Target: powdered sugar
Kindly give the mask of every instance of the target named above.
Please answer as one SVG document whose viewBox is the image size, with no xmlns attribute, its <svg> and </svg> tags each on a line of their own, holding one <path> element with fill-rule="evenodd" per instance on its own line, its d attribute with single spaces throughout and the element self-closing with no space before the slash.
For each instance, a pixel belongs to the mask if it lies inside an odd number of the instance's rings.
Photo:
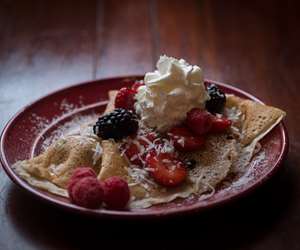
<svg viewBox="0 0 300 250">
<path fill-rule="evenodd" d="M 93 122 L 97 119 L 98 115 L 96 114 L 92 114 L 88 115 L 78 115 L 73 117 L 72 120 L 67 122 L 56 128 L 54 132 L 48 137 L 43 141 L 42 148 L 44 150 L 50 146 L 53 142 L 61 138 L 63 138 L 70 135 L 79 135 L 77 136 L 89 135 L 93 136 L 92 130 L 92 126 Z M 52 123 L 56 124 L 55 120 Z M 51 124 L 47 126 L 51 126 Z"/>
</svg>

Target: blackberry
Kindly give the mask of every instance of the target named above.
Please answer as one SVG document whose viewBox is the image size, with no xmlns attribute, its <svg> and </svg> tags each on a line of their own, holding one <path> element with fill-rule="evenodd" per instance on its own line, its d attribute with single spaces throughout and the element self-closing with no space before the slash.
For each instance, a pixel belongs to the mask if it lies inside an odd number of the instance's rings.
<svg viewBox="0 0 300 250">
<path fill-rule="evenodd" d="M 118 140 L 130 135 L 135 134 L 138 129 L 138 124 L 137 117 L 132 111 L 123 109 L 122 108 L 118 108 L 116 109 L 110 113 L 99 118 L 95 125 L 94 124 L 93 130 L 95 134 L 103 139 L 108 139 L 110 138 Z"/>
<path fill-rule="evenodd" d="M 207 87 L 207 89 L 208 93 L 211 99 L 206 102 L 206 109 L 210 112 L 214 114 L 215 113 L 222 113 L 223 110 L 226 102 L 226 98 L 225 94 L 215 85 L 213 84 Z"/>
</svg>

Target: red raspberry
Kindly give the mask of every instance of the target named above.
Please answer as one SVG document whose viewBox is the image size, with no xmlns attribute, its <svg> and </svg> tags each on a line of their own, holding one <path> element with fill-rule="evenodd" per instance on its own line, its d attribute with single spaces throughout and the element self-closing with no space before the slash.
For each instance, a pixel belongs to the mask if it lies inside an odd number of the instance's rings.
<svg viewBox="0 0 300 250">
<path fill-rule="evenodd" d="M 92 177 L 96 178 L 96 174 L 92 168 L 88 167 L 79 167 L 75 169 L 70 179 L 69 180 L 67 188 L 71 201 L 73 201 L 72 192 L 73 186 L 81 179 L 85 177 Z"/>
<path fill-rule="evenodd" d="M 224 132 L 230 127 L 232 123 L 231 120 L 228 119 L 223 117 L 213 117 L 212 122 L 212 126 L 210 130 L 210 132 L 215 133 L 220 133 Z"/>
<path fill-rule="evenodd" d="M 98 180 L 94 177 L 85 177 L 83 178 L 78 180 L 74 185 L 72 189 L 72 202 L 77 205 L 88 208 L 93 208 L 91 209 L 99 208 L 103 201 L 104 193 L 102 186 Z"/>
<path fill-rule="evenodd" d="M 134 110 L 134 105 L 135 101 L 134 97 L 136 93 L 137 92 L 129 88 L 123 87 L 118 92 L 115 101 L 115 108 L 121 108 L 130 110 Z"/>
<path fill-rule="evenodd" d="M 183 127 L 175 127 L 170 130 L 168 134 L 173 141 L 174 141 L 174 145 L 177 150 L 187 152 L 196 150 L 200 148 L 204 145 L 205 139 L 201 136 L 194 136 L 187 128 Z"/>
<path fill-rule="evenodd" d="M 187 115 L 186 120 L 186 124 L 191 131 L 197 135 L 203 135 L 207 133 L 211 128 L 212 124 L 212 115 L 208 112 L 204 110 L 202 110 L 198 108 L 194 108 L 188 112 Z"/>
<path fill-rule="evenodd" d="M 113 209 L 124 209 L 129 201 L 130 197 L 130 192 L 129 187 L 126 181 L 125 181 L 121 178 L 117 176 L 113 176 L 105 180 L 103 184 L 104 194 L 104 200 L 108 208 Z"/>
<path fill-rule="evenodd" d="M 132 85 L 131 89 L 135 91 L 136 93 L 138 89 L 140 86 L 146 85 L 141 81 L 137 81 Z"/>
</svg>

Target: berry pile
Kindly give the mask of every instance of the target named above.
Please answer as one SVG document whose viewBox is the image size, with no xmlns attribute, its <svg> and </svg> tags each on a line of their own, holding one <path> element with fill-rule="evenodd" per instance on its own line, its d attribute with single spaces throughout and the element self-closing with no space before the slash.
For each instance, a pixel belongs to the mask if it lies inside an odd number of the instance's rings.
<svg viewBox="0 0 300 250">
<path fill-rule="evenodd" d="M 219 117 L 215 116 L 204 110 L 198 108 L 194 108 L 187 113 L 186 119 L 183 124 L 184 125 L 174 127 L 168 131 L 168 135 L 171 140 L 174 144 L 175 148 L 179 151 L 188 152 L 197 150 L 202 148 L 205 142 L 205 135 L 209 133 L 222 133 L 226 131 L 231 125 L 231 121 L 224 117 Z"/>
<path fill-rule="evenodd" d="M 125 87 L 120 89 L 117 94 L 115 101 L 115 105 L 116 109 L 111 113 L 99 118 L 94 128 L 94 133 L 104 139 L 112 138 L 117 140 L 129 136 L 133 139 L 122 143 L 120 147 L 121 152 L 124 153 L 130 163 L 138 167 L 143 167 L 148 170 L 150 175 L 158 184 L 168 187 L 174 187 L 180 185 L 186 180 L 187 174 L 187 169 L 195 167 L 196 163 L 194 160 L 181 161 L 174 149 L 183 152 L 189 152 L 201 149 L 205 143 L 205 136 L 210 133 L 224 133 L 231 125 L 231 121 L 219 115 L 215 116 L 216 113 L 221 113 L 226 102 L 226 97 L 224 93 L 214 85 L 210 85 L 207 89 L 211 99 L 206 102 L 206 107 L 207 111 L 199 108 L 192 108 L 186 115 L 186 119 L 181 125 L 171 128 L 162 138 L 156 132 L 141 132 L 138 128 L 138 124 L 137 117 L 134 113 L 135 94 L 143 84 L 142 82 L 135 82 L 132 87 Z M 103 183 L 102 187 L 104 190 L 103 199 L 108 207 L 114 208 L 121 207 L 128 202 L 129 192 L 126 187 L 128 187 L 127 183 L 115 177 Z M 170 151 L 166 150 L 169 143 L 173 149 Z M 72 198 L 72 192 L 70 192 L 71 199 L 76 200 Z M 75 184 L 70 183 L 70 187 Z"/>
<path fill-rule="evenodd" d="M 104 202 L 107 208 L 112 209 L 121 209 L 125 208 L 130 198 L 130 193 L 129 188 L 127 182 L 120 178 L 121 177 L 114 176 L 107 179 L 103 182 L 99 182 L 97 178 L 96 174 L 91 168 L 87 167 L 78 167 L 74 172 L 69 181 L 68 187 L 67 187 L 70 200 L 73 203 L 80 206 L 93 209 L 99 208 L 102 204 Z"/>
<path fill-rule="evenodd" d="M 118 140 L 130 135 L 135 134 L 138 129 L 138 124 L 137 117 L 132 111 L 120 108 L 117 108 L 112 112 L 99 118 L 93 128 L 95 134 L 103 139 L 107 139 L 112 138 Z"/>
<path fill-rule="evenodd" d="M 166 187 L 174 187 L 183 183 L 186 179 L 187 173 L 187 169 L 195 167 L 196 162 L 192 160 L 183 161 L 179 159 L 176 152 L 164 152 L 160 149 L 168 142 L 175 147 L 176 150 L 183 152 L 188 152 L 200 149 L 204 146 L 205 140 L 205 136 L 209 133 L 224 133 L 231 125 L 231 121 L 223 117 L 215 116 L 204 110 L 198 108 L 194 108 L 188 113 L 185 121 L 182 125 L 174 127 L 168 131 L 166 138 L 160 137 L 156 132 L 144 133 L 141 137 L 140 133 L 132 140 L 126 142 L 121 145 L 121 150 L 126 156 L 129 162 L 133 165 L 147 169 L 151 177 L 159 184 Z"/>
</svg>

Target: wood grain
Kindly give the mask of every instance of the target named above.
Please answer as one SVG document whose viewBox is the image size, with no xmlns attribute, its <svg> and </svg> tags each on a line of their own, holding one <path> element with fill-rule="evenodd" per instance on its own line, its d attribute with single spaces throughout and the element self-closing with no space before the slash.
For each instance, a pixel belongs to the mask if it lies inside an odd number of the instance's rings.
<svg viewBox="0 0 300 250">
<path fill-rule="evenodd" d="M 0 129 L 17 110 L 29 102 L 51 91 L 73 83 L 117 75 L 141 74 L 152 69 L 159 55 L 164 53 L 177 57 L 182 57 L 202 67 L 207 78 L 230 83 L 254 94 L 265 101 L 286 110 L 288 115 L 286 121 L 290 137 L 290 152 L 284 169 L 268 183 L 255 193 L 227 206 L 197 215 L 168 220 L 144 221 L 114 221 L 89 219 L 65 212 L 38 201 L 18 188 L 0 170 L 0 249 L 89 249 L 119 246 L 123 248 L 130 247 L 164 248 L 241 249 L 299 249 L 300 212 L 300 155 L 300 117 L 299 112 L 300 50 L 299 1 L 233 1 L 179 0 L 77 1 L 66 0 L 44 1 L 33 0 L 23 1 L 0 0 Z"/>
<path fill-rule="evenodd" d="M 98 56 L 96 63 L 96 77 L 100 78 L 119 75 L 131 75 L 144 74 L 144 72 L 152 69 L 152 41 L 150 27 L 149 5 L 148 1 L 143 0 L 139 1 L 131 0 L 129 1 L 104 1 L 99 3 L 98 8 L 99 17 L 97 20 L 97 48 L 96 52 Z"/>
<path fill-rule="evenodd" d="M 0 50 L 0 59 L 1 63 L 0 76 L 0 111 L 3 117 L 8 118 L 17 110 L 29 102 L 49 92 L 76 82 L 92 79 L 93 61 L 93 49 L 95 33 L 95 20 L 96 12 L 95 8 L 96 4 L 85 5 L 83 2 L 70 10 L 73 1 L 51 1 L 51 4 L 43 4 L 39 1 L 20 1 L 16 4 L 13 2 L 7 1 L 1 4 L 2 15 L 1 16 L 3 28 L 1 31 Z M 0 120 L 0 126 L 3 127 L 5 120 Z"/>
</svg>

